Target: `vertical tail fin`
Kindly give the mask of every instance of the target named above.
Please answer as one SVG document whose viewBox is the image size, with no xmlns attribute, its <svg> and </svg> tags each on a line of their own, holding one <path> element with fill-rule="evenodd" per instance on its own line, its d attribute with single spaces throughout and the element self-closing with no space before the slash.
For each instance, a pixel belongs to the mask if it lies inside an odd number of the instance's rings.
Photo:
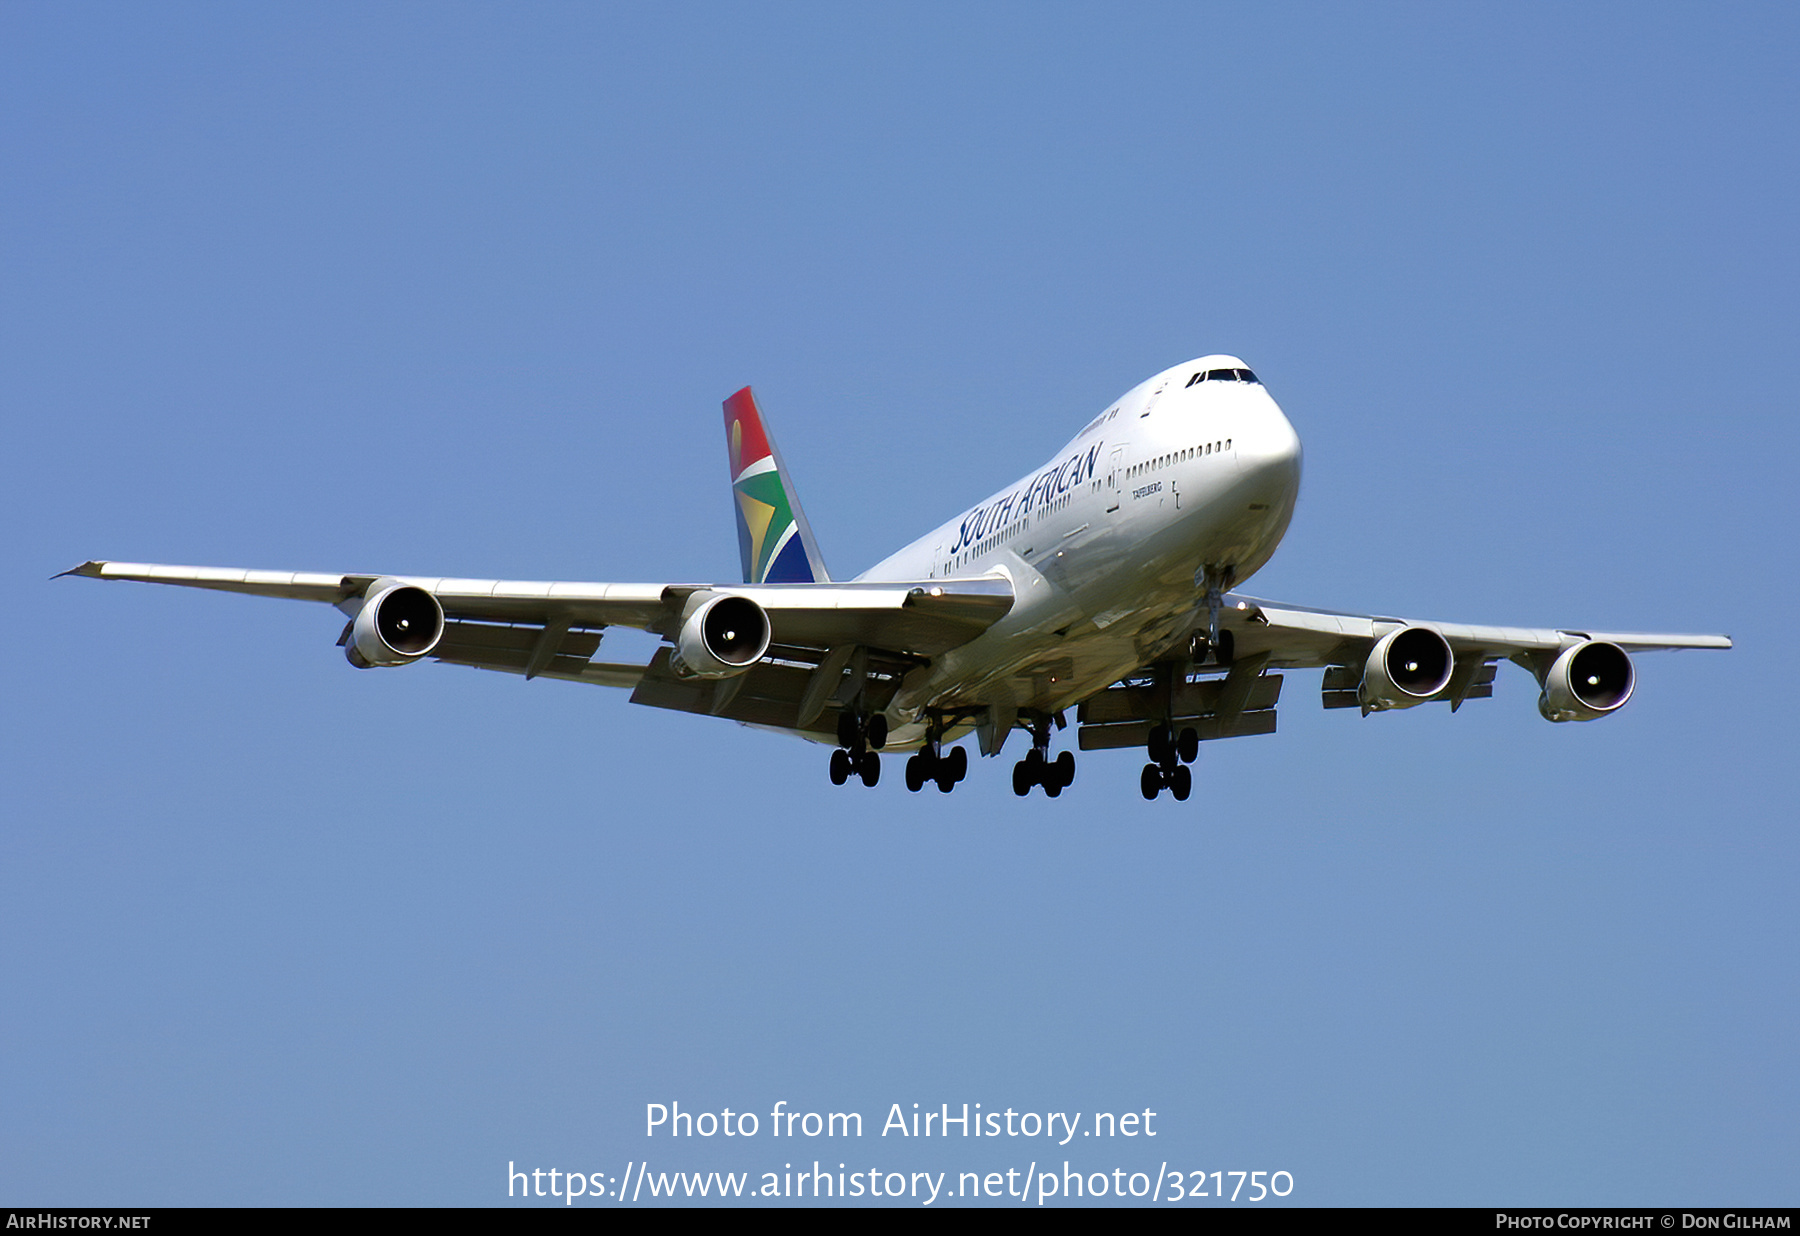
<svg viewBox="0 0 1800 1236">
<path fill-rule="evenodd" d="M 749 584 L 829 582 L 829 573 L 781 457 L 767 429 L 750 387 L 745 387 L 724 401 L 724 414 L 744 582 Z"/>
</svg>

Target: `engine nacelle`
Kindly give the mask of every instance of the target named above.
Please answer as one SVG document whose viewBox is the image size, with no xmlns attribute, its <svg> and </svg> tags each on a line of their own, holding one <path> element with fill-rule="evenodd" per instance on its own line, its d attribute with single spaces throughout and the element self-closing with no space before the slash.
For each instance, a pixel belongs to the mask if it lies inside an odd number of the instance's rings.
<svg viewBox="0 0 1800 1236">
<path fill-rule="evenodd" d="M 746 597 L 726 595 L 708 600 L 695 609 L 683 624 L 669 662 L 675 673 L 684 677 L 721 678 L 743 673 L 757 663 L 767 651 L 771 638 L 771 626 L 766 612 L 760 604 Z"/>
<path fill-rule="evenodd" d="M 1366 711 L 1412 707 L 1436 695 L 1448 685 L 1454 666 L 1454 654 L 1443 636 L 1430 627 L 1401 627 L 1376 643 L 1365 663 L 1357 697 Z"/>
<path fill-rule="evenodd" d="M 445 628 L 445 613 L 436 598 L 425 589 L 411 585 L 395 585 L 365 600 L 354 620 L 345 651 L 347 659 L 358 668 L 385 667 L 408 664 L 429 654 L 439 643 Z"/>
<path fill-rule="evenodd" d="M 1592 720 L 1613 713 L 1630 699 L 1635 683 L 1635 673 L 1628 654 L 1615 644 L 1590 640 L 1572 646 L 1559 653 L 1543 677 L 1538 711 L 1547 719 L 1555 722 Z"/>
</svg>

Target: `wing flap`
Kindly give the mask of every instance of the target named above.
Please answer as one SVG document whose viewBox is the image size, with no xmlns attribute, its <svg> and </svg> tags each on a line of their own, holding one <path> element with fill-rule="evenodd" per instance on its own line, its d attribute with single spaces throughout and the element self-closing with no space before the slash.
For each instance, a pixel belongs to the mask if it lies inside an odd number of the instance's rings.
<svg viewBox="0 0 1800 1236">
<path fill-rule="evenodd" d="M 1182 728 L 1193 727 L 1201 741 L 1232 737 L 1271 734 L 1277 732 L 1277 712 L 1272 709 L 1244 713 L 1234 718 L 1203 717 L 1182 722 Z M 1113 724 L 1083 725 L 1078 732 L 1078 747 L 1084 751 L 1142 747 L 1146 745 L 1152 725 L 1149 720 Z"/>
<path fill-rule="evenodd" d="M 1102 691 L 1080 702 L 1077 715 L 1081 724 L 1105 724 L 1163 717 L 1165 692 L 1156 686 L 1121 686 Z M 1226 688 L 1224 678 L 1204 681 L 1186 681 L 1175 683 L 1169 695 L 1168 716 L 1176 720 L 1211 714 L 1219 710 Z M 1279 700 L 1283 678 L 1278 675 L 1263 675 L 1254 679 L 1238 711 L 1258 711 L 1274 708 Z"/>
<path fill-rule="evenodd" d="M 766 661 L 741 674 L 719 679 L 681 678 L 669 666 L 669 649 L 659 649 L 645 670 L 631 698 L 634 703 L 676 711 L 721 716 L 747 724 L 802 731 L 823 737 L 835 735 L 837 709 L 829 705 L 804 724 L 799 721 L 801 705 L 814 667 Z M 884 708 L 897 686 L 898 676 L 872 676 L 866 681 L 867 698 L 871 708 Z"/>
<path fill-rule="evenodd" d="M 1322 707 L 1329 709 L 1361 707 L 1358 689 L 1362 678 L 1362 667 L 1358 665 L 1327 667 L 1321 681 Z M 1458 693 L 1459 684 L 1455 678 L 1442 691 L 1423 702 L 1442 701 L 1457 705 L 1471 699 L 1491 698 L 1494 692 L 1493 685 L 1498 667 L 1493 662 L 1478 662 L 1470 668 L 1468 685 Z"/>
<path fill-rule="evenodd" d="M 601 644 L 600 632 L 581 630 L 556 631 L 547 627 L 502 625 L 455 620 L 446 622 L 444 634 L 430 655 L 437 660 L 482 668 L 503 669 L 526 673 L 536 657 L 543 662 L 537 673 L 555 671 L 558 676 L 578 676 Z M 546 637 L 555 640 L 551 646 L 544 648 Z"/>
</svg>

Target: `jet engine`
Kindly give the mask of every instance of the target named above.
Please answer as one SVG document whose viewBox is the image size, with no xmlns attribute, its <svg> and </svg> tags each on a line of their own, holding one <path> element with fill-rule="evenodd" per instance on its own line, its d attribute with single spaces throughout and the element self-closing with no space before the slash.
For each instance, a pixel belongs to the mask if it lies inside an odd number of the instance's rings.
<svg viewBox="0 0 1800 1236">
<path fill-rule="evenodd" d="M 436 598 L 425 589 L 411 585 L 395 585 L 367 598 L 353 621 L 350 636 L 346 643 L 346 658 L 357 668 L 386 667 L 408 664 L 430 653 L 439 643 L 445 628 L 445 613 Z"/>
<path fill-rule="evenodd" d="M 1635 674 L 1628 654 L 1614 643 L 1588 640 L 1560 651 L 1543 676 L 1538 710 L 1548 720 L 1557 722 L 1593 720 L 1617 710 L 1627 702 L 1634 688 Z"/>
<path fill-rule="evenodd" d="M 728 595 L 716 597 L 701 604 L 684 621 L 669 662 L 674 672 L 683 677 L 722 678 L 742 673 L 757 663 L 767 651 L 771 637 L 771 628 L 767 613 L 760 604 L 746 597 Z"/>
<path fill-rule="evenodd" d="M 1376 643 L 1365 663 L 1357 697 L 1366 711 L 1412 707 L 1441 692 L 1449 682 L 1454 665 L 1453 651 L 1443 636 L 1430 627 L 1401 627 Z"/>
</svg>

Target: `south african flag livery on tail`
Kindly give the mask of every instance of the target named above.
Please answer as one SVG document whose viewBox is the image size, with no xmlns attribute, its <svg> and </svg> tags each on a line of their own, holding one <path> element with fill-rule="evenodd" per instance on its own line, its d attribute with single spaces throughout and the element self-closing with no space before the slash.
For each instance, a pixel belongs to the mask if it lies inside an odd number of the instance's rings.
<svg viewBox="0 0 1800 1236">
<path fill-rule="evenodd" d="M 749 387 L 744 387 L 723 402 L 744 583 L 827 583 L 830 577 L 797 496 Z"/>
</svg>

